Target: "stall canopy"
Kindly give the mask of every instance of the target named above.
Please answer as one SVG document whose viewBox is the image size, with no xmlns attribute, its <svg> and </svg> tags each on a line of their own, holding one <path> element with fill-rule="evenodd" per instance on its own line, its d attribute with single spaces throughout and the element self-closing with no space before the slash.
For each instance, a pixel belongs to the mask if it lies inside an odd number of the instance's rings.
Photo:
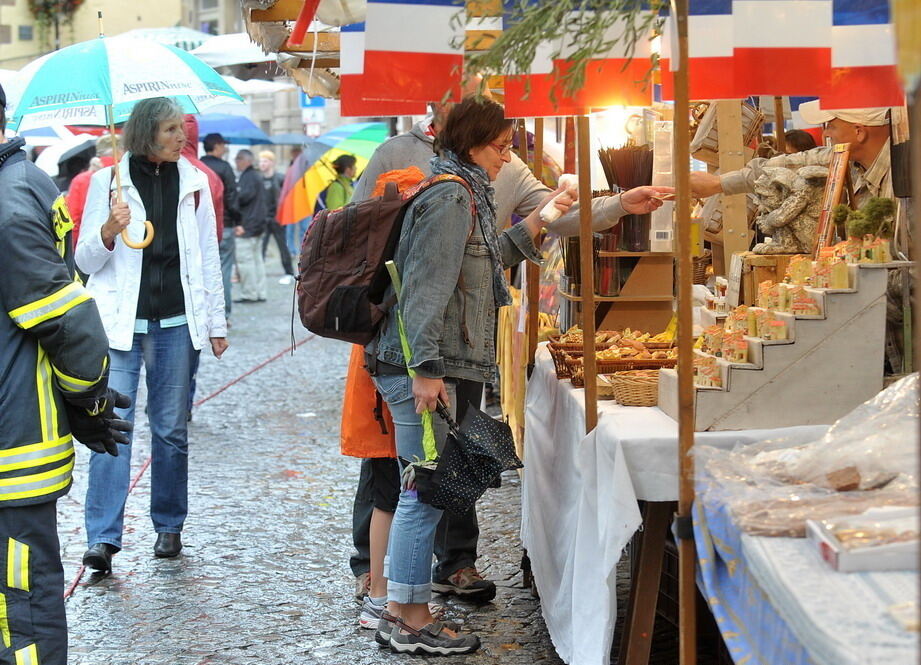
<svg viewBox="0 0 921 665">
<path fill-rule="evenodd" d="M 156 43 L 171 45 L 186 51 L 193 51 L 215 35 L 181 26 L 153 28 L 138 28 L 121 34 L 130 38 L 138 38 L 158 42 Z"/>
<path fill-rule="evenodd" d="M 213 67 L 229 66 L 239 64 L 273 62 L 277 59 L 275 54 L 267 54 L 245 33 L 232 33 L 212 37 L 191 52 L 194 55 Z"/>
<path fill-rule="evenodd" d="M 199 116 L 199 134 L 203 137 L 211 133 L 220 133 L 230 144 L 245 144 L 252 145 L 273 143 L 269 136 L 244 115 L 216 114 L 206 114 Z"/>
</svg>

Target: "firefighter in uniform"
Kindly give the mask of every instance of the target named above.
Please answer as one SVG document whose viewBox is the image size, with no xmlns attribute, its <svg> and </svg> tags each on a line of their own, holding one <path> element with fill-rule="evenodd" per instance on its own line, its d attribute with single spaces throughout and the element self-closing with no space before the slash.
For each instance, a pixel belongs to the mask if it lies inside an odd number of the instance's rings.
<svg viewBox="0 0 921 665">
<path fill-rule="evenodd" d="M 67 629 L 63 597 L 64 581 L 56 523 L 56 499 L 69 491 L 75 458 L 73 442 L 75 438 L 93 450 L 117 455 L 117 443 L 126 443 L 129 424 L 116 418 L 113 408 L 128 406 L 131 400 L 107 388 L 108 342 L 95 304 L 75 275 L 70 231 L 73 225 L 63 199 L 51 179 L 26 159 L 21 138 L 5 141 L 5 95 L 0 87 L 0 255 L 4 264 L 0 274 L 0 451 L 0 665 L 67 665 Z"/>
</svg>

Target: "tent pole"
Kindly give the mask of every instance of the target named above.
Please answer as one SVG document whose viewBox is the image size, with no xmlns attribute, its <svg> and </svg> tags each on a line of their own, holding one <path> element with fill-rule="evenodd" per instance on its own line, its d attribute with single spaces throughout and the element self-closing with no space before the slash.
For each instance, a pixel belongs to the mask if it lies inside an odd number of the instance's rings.
<svg viewBox="0 0 921 665">
<path fill-rule="evenodd" d="M 597 366 L 595 352 L 595 314 L 593 236 L 591 224 L 591 175 L 590 132 L 588 116 L 579 116 L 577 120 L 577 141 L 580 212 L 580 290 L 582 309 L 582 323 L 584 350 L 583 361 L 583 369 L 585 392 L 585 410 L 586 432 L 590 433 L 597 425 Z"/>
<path fill-rule="evenodd" d="M 534 365 L 538 336 L 539 318 L 540 266 L 530 262 L 526 262 L 526 273 L 528 312 L 528 348 L 527 363 L 529 376 Z M 533 174 L 537 180 L 542 181 L 543 169 L 543 160 L 544 118 L 535 118 L 534 123 L 534 131 Z M 537 241 L 540 242 L 543 238 L 543 233 Z"/>
<path fill-rule="evenodd" d="M 693 375 L 692 286 L 690 202 L 689 172 L 690 168 L 689 140 L 688 37 L 688 0 L 675 0 L 674 5 L 677 24 L 679 68 L 675 76 L 674 162 L 677 194 L 678 304 L 678 341 L 679 457 L 680 474 L 678 515 L 679 551 L 679 649 L 681 665 L 696 665 L 696 555 L 691 526 L 691 513 L 694 497 L 694 472 L 692 458 L 688 455 L 694 442 L 695 414 Z"/>
</svg>

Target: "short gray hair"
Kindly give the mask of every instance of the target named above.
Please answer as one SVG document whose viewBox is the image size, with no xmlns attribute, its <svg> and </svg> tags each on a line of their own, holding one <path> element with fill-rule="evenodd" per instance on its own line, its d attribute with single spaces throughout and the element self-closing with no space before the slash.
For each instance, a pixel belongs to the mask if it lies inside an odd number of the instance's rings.
<svg viewBox="0 0 921 665">
<path fill-rule="evenodd" d="M 124 148 L 133 155 L 146 156 L 152 155 L 162 148 L 156 141 L 161 122 L 176 119 L 182 120 L 184 114 L 178 103 L 171 99 L 160 97 L 141 100 L 137 103 L 124 127 Z"/>
</svg>

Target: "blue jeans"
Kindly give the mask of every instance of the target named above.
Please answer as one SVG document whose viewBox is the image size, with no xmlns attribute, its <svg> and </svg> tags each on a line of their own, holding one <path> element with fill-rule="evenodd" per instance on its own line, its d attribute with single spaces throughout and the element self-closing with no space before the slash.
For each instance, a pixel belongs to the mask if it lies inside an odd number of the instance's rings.
<svg viewBox="0 0 921 665">
<path fill-rule="evenodd" d="M 151 486 L 150 515 L 156 533 L 181 533 L 188 510 L 187 486 L 188 470 L 188 446 L 186 412 L 189 395 L 191 365 L 194 352 L 188 326 L 161 328 L 158 322 L 150 321 L 148 334 L 135 334 L 132 348 L 129 352 L 110 349 L 110 387 L 130 397 L 133 403 L 129 408 L 116 410 L 119 416 L 133 422 L 141 365 L 145 366 L 148 397 L 148 414 L 151 431 Z M 92 452 L 89 464 L 89 479 L 85 507 L 85 521 L 88 545 L 105 542 L 121 549 L 124 513 L 130 479 L 131 444 L 119 447 L 119 457 Z"/>
<path fill-rule="evenodd" d="M 286 242 L 291 255 L 299 255 L 302 239 L 313 217 L 307 217 L 295 223 L 284 225 Z"/>
<path fill-rule="evenodd" d="M 444 511 L 419 501 L 415 490 L 402 488 L 390 532 L 387 555 L 384 562 L 384 574 L 388 579 L 388 600 L 401 604 L 426 603 L 431 599 L 432 566 L 435 532 Z M 412 393 L 412 381 L 407 375 L 382 375 L 374 378 L 374 382 L 390 409 L 395 428 L 397 453 L 402 458 L 410 461 L 424 458 L 422 439 L 423 430 L 420 417 L 415 411 L 415 403 Z M 447 434 L 447 425 L 438 415 L 434 419 L 436 442 L 443 443 Z M 449 378 L 446 383 L 452 415 L 456 413 L 456 384 Z"/>
<path fill-rule="evenodd" d="M 231 315 L 232 291 L 231 281 L 236 258 L 235 253 L 235 248 L 236 240 L 233 226 L 224 228 L 222 239 L 219 245 L 219 253 L 221 265 L 222 276 L 225 304 L 225 315 Z"/>
</svg>

